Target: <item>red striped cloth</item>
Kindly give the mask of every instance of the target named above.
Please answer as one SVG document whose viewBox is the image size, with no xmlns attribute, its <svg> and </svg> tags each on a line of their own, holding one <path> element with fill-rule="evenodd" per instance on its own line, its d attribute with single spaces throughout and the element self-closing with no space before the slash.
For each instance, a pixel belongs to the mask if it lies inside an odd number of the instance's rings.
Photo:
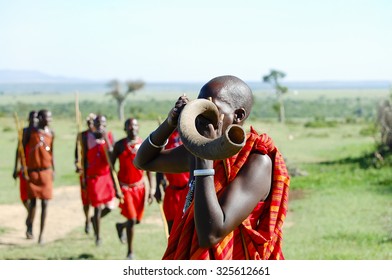
<svg viewBox="0 0 392 280">
<path fill-rule="evenodd" d="M 217 161 L 214 163 L 215 175 L 214 181 L 217 194 L 219 196 L 221 192 L 236 176 L 239 171 L 246 161 L 250 153 L 254 151 L 258 151 L 268 155 L 271 159 L 273 163 L 273 179 L 270 193 L 268 197 L 265 201 L 259 202 L 251 213 L 236 229 L 231 232 L 221 241 L 213 247 L 208 249 L 199 247 L 194 222 L 194 209 L 193 202 L 182 217 L 174 222 L 173 228 L 168 241 L 168 245 L 163 257 L 163 259 L 194 259 L 201 260 L 214 259 L 219 260 L 242 259 L 284 259 L 282 251 L 282 228 L 286 215 L 288 203 L 288 195 L 290 178 L 283 157 L 273 143 L 272 139 L 266 134 L 259 135 L 251 126 L 251 131 L 248 135 L 245 147 L 236 155 L 223 161 Z"/>
</svg>

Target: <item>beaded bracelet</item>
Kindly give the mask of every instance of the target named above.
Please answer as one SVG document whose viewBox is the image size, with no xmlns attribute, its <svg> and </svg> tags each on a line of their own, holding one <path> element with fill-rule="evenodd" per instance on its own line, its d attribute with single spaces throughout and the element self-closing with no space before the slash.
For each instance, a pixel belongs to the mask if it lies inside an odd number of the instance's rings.
<svg viewBox="0 0 392 280">
<path fill-rule="evenodd" d="M 151 134 L 153 133 L 151 133 L 148 138 L 148 140 L 151 146 L 153 146 L 155 148 L 159 149 L 163 148 L 167 145 L 168 141 L 168 139 L 165 139 L 167 140 L 163 143 L 165 144 L 159 145 L 161 146 L 154 144 L 151 140 Z"/>
<path fill-rule="evenodd" d="M 200 176 L 211 176 L 215 175 L 215 170 L 213 169 L 195 169 L 193 174 L 195 177 Z"/>
</svg>

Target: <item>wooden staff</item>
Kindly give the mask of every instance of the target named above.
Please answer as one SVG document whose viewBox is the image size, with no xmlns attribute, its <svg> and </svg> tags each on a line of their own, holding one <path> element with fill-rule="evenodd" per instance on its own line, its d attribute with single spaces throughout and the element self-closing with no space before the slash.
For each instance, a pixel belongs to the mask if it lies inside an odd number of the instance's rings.
<svg viewBox="0 0 392 280">
<path fill-rule="evenodd" d="M 167 221 L 164 213 L 163 206 L 163 200 L 162 198 L 162 203 L 158 203 L 161 215 L 162 221 L 163 221 L 165 236 L 167 240 L 169 237 L 169 233 Z M 159 184 L 159 188 L 161 192 L 162 195 L 164 191 L 162 186 L 163 185 Z"/>
<path fill-rule="evenodd" d="M 20 158 L 24 176 L 27 181 L 29 179 L 26 161 L 24 149 L 23 144 L 23 128 L 21 128 L 19 121 L 18 116 L 16 112 L 14 112 L 14 116 L 18 133 L 18 154 Z"/>
<path fill-rule="evenodd" d="M 161 203 L 158 203 L 161 216 L 163 222 L 165 235 L 166 239 L 170 238 L 169 237 L 169 233 L 168 226 L 165 214 L 163 208 L 163 199 L 165 194 L 164 193 L 163 187 L 161 183 L 159 181 L 158 185 L 159 191 L 160 189 L 161 196 L 162 198 Z M 161 117 L 159 115 L 158 117 L 158 125 L 161 125 L 162 121 Z"/>
<path fill-rule="evenodd" d="M 103 145 L 103 147 L 106 159 L 109 165 L 110 170 L 114 181 L 115 187 L 116 190 L 119 195 L 122 194 L 121 188 L 118 179 L 116 171 L 115 171 L 113 166 L 107 149 L 105 145 Z M 122 197 L 119 198 L 121 203 L 124 203 L 124 201 Z"/>
<path fill-rule="evenodd" d="M 79 171 L 80 169 L 82 179 L 81 182 L 83 189 L 85 186 L 85 179 L 84 160 L 84 156 L 82 140 L 82 129 L 81 118 L 81 114 L 79 106 L 79 96 L 78 92 L 76 92 L 75 97 L 75 118 L 77 126 L 77 161 L 76 165 L 78 169 Z"/>
</svg>

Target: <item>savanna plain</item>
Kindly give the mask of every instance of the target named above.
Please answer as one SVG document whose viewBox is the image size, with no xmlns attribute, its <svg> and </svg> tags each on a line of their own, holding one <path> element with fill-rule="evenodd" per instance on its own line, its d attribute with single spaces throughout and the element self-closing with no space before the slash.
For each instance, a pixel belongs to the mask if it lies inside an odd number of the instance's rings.
<svg viewBox="0 0 392 280">
<path fill-rule="evenodd" d="M 255 92 L 256 101 L 254 111 L 244 127 L 248 130 L 251 124 L 258 132 L 269 134 L 285 158 L 291 174 L 289 209 L 283 231 L 283 251 L 286 259 L 295 260 L 375 260 L 392 259 L 392 157 L 390 151 L 384 150 L 380 151 L 379 132 L 376 122 L 378 101 L 390 98 L 390 90 L 374 89 L 348 90 L 308 90 L 287 94 L 285 100 L 286 120 L 284 124 L 278 122 L 274 108 L 274 97 L 271 93 Z M 75 117 L 74 95 L 36 94 L 0 95 L 0 150 L 0 206 L 9 205 L 23 207 L 19 199 L 18 183 L 12 178 L 17 140 L 17 133 L 12 113 L 17 112 L 20 119 L 25 120 L 29 110 L 45 108 L 53 112 L 52 127 L 55 131 L 54 154 L 56 167 L 55 189 L 68 188 L 79 189 L 78 178 L 74 170 L 74 151 L 77 128 Z M 125 259 L 126 247 L 118 241 L 114 224 L 123 220 L 117 208 L 102 220 L 103 242 L 99 248 L 95 246 L 93 236 L 84 234 L 84 221 L 80 196 L 75 196 L 68 202 L 80 204 L 79 222 L 62 237 L 40 246 L 35 241 L 28 244 L 7 244 L 0 242 L 0 259 L 55 260 L 78 260 L 82 259 L 105 260 Z M 134 248 L 137 258 L 141 260 L 159 260 L 165 251 L 166 241 L 159 205 L 155 202 L 146 206 L 144 221 L 135 227 Z M 180 93 L 173 93 L 154 96 L 147 93 L 129 96 L 125 108 L 126 116 L 135 116 L 139 119 L 141 137 L 146 138 L 158 125 L 158 119 L 163 119 Z M 115 101 L 108 96 L 80 93 L 80 107 L 83 118 L 90 112 L 103 113 L 108 116 L 108 129 L 112 131 L 117 140 L 125 136 L 122 122 L 117 119 Z M 10 233 L 13 229 L 0 224 L 0 236 Z M 24 238 L 25 231 L 11 233 Z M 12 222 L 22 224 L 26 216 Z M 64 223 L 65 218 L 61 216 L 57 223 Z M 190 98 L 195 98 L 196 93 L 189 93 Z M 53 228 L 47 227 L 44 232 L 50 232 Z"/>
</svg>

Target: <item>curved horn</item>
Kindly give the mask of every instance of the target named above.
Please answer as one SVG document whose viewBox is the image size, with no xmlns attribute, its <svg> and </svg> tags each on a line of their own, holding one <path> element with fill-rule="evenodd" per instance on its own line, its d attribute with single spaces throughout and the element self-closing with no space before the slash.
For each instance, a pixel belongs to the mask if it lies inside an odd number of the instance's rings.
<svg viewBox="0 0 392 280">
<path fill-rule="evenodd" d="M 178 129 L 181 139 L 185 147 L 193 154 L 201 158 L 212 160 L 218 160 L 230 157 L 238 153 L 245 144 L 246 137 L 244 129 L 240 125 L 231 124 L 220 138 L 212 139 L 200 135 L 195 126 L 195 119 L 200 115 L 210 120 L 213 125 L 216 126 L 219 116 L 219 111 L 214 103 L 206 99 L 197 99 L 188 103 L 184 108 L 179 118 Z"/>
</svg>

